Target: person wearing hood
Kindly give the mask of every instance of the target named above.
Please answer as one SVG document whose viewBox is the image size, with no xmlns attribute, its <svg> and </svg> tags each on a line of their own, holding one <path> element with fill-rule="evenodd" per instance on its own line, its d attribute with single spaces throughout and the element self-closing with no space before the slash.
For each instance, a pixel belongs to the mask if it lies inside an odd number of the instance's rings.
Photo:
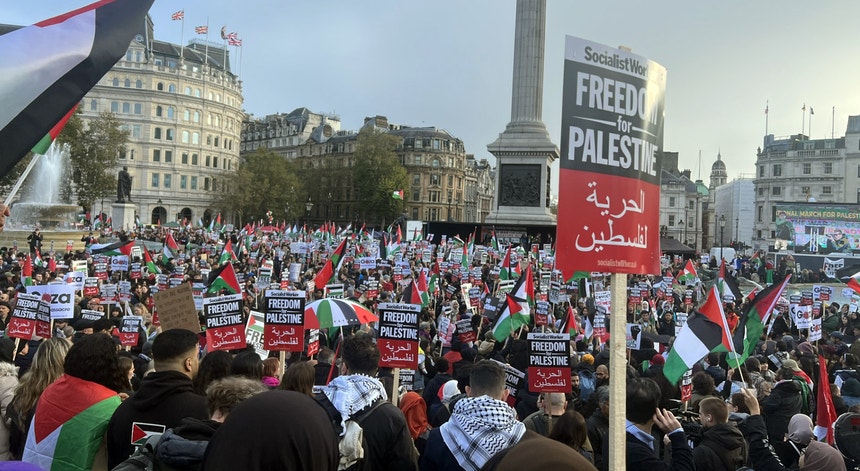
<svg viewBox="0 0 860 471">
<path fill-rule="evenodd" d="M 107 445 L 109 470 L 113 468 L 133 454 L 138 435 L 144 440 L 149 433 L 164 433 L 166 429 L 180 426 L 184 418 L 193 418 L 205 421 L 209 416 L 205 398 L 194 393 L 192 380 L 196 375 L 199 367 L 197 334 L 183 329 L 171 329 L 158 335 L 153 342 L 152 353 L 155 364 L 155 372 L 144 377 L 137 392 L 121 404 L 114 413 L 109 423 Z"/>
<path fill-rule="evenodd" d="M 810 417 L 802 414 L 796 414 L 791 419 L 789 423 L 785 441 L 772 442 L 772 445 L 774 449 L 784 466 L 791 468 L 796 467 L 800 457 L 813 438 L 813 423 Z"/>
<path fill-rule="evenodd" d="M 719 470 L 732 471 L 745 465 L 748 455 L 746 443 L 742 434 L 735 423 L 728 421 L 729 413 L 726 403 L 717 397 L 709 397 L 702 400 L 699 405 L 699 419 L 703 428 L 702 432 L 703 436 L 702 440 L 693 451 L 693 457 L 697 471 L 715 471 Z"/>
<path fill-rule="evenodd" d="M 201 467 L 205 451 L 212 437 L 233 409 L 244 400 L 268 390 L 261 382 L 246 378 L 234 376 L 216 380 L 206 389 L 210 419 L 202 420 L 190 417 L 183 419 L 181 425 L 173 429 L 169 429 L 162 435 L 155 448 L 156 468 L 162 469 L 165 465 L 171 470 L 197 470 Z"/>
<path fill-rule="evenodd" d="M 792 369 L 784 367 L 778 371 L 777 376 L 778 381 L 773 388 L 770 395 L 762 402 L 762 413 L 766 417 L 768 438 L 773 443 L 782 441 L 787 431 L 791 417 L 800 413 L 803 401 L 799 384 L 793 380 L 794 373 Z"/>
<path fill-rule="evenodd" d="M 840 390 L 842 399 L 844 400 L 846 407 L 850 408 L 855 405 L 860 404 L 860 381 L 854 378 L 849 378 L 843 382 Z"/>
<path fill-rule="evenodd" d="M 428 418 L 432 427 L 438 427 L 447 422 L 450 417 L 454 404 L 455 400 L 461 398 L 463 395 L 459 389 L 457 380 L 452 379 L 444 384 L 439 390 L 438 395 L 440 398 L 441 402 L 431 409 L 431 414 Z"/>
</svg>

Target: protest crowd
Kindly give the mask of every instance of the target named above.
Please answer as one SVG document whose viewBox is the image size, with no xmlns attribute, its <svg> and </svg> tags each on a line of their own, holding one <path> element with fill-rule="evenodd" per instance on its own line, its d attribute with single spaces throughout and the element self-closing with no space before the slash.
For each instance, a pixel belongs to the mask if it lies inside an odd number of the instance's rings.
<svg viewBox="0 0 860 471">
<path fill-rule="evenodd" d="M 558 272 L 551 245 L 499 244 L 494 236 L 479 246 L 475 233 L 465 238 L 403 233 L 398 226 L 383 232 L 327 224 L 314 229 L 279 224 L 220 227 L 149 227 L 130 232 L 85 234 L 86 251 L 44 252 L 44 247 L 0 248 L 0 406 L 0 459 L 27 462 L 34 469 L 197 469 L 416 470 L 608 469 L 610 300 L 610 274 Z M 785 289 L 794 274 L 753 258 L 712 265 L 714 280 L 702 282 L 709 261 L 667 258 L 664 274 L 630 276 L 628 283 L 627 332 L 611 334 L 611 342 L 627 341 L 626 466 L 678 470 L 834 470 L 857 469 L 860 414 L 860 324 L 856 300 L 840 306 L 822 293 L 791 295 Z M 734 277 L 761 272 L 766 288 L 742 294 Z M 789 314 L 795 306 L 807 314 L 801 322 Z"/>
</svg>

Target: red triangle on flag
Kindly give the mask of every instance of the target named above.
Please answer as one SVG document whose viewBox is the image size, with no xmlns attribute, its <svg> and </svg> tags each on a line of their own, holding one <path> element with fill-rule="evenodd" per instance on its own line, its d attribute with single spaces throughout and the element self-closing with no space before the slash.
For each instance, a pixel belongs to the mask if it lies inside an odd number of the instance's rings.
<svg viewBox="0 0 860 471">
<path fill-rule="evenodd" d="M 132 423 L 131 440 L 134 444 L 135 443 L 143 439 L 147 436 L 147 432 L 140 428 L 140 427 L 137 423 Z"/>
<path fill-rule="evenodd" d="M 512 316 L 519 312 L 523 309 L 522 307 L 516 299 L 508 293 L 506 296 L 506 301 L 508 308 L 509 314 Z"/>
</svg>

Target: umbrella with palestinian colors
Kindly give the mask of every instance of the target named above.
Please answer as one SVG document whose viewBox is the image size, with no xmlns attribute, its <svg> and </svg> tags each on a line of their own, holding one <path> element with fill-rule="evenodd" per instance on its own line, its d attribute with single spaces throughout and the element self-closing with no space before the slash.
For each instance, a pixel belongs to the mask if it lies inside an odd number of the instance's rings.
<svg viewBox="0 0 860 471">
<path fill-rule="evenodd" d="M 324 298 L 308 304 L 305 309 L 305 328 L 308 329 L 314 328 L 314 329 L 363 324 L 378 321 L 378 317 L 369 309 L 360 303 L 344 299 Z"/>
</svg>

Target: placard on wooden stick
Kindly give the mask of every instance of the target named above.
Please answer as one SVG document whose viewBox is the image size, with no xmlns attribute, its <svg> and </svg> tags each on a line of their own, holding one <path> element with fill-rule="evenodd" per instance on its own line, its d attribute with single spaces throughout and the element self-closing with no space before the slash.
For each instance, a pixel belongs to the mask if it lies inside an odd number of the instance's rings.
<svg viewBox="0 0 860 471">
<path fill-rule="evenodd" d="M 185 283 L 174 288 L 165 290 L 161 290 L 153 295 L 160 323 L 163 331 L 174 329 L 185 329 L 196 333 L 200 331 L 200 327 L 199 320 L 192 293 L 192 288 L 189 284 Z"/>
</svg>

